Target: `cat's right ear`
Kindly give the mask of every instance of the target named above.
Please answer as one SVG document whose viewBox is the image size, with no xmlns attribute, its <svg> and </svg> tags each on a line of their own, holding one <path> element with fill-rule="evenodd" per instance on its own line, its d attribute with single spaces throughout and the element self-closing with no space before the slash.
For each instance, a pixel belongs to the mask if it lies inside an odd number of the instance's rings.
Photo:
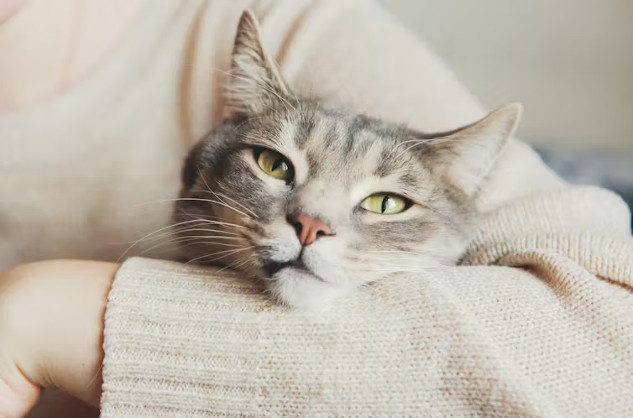
<svg viewBox="0 0 633 418">
<path fill-rule="evenodd" d="M 290 103 L 289 90 L 274 62 L 267 55 L 262 45 L 259 32 L 259 25 L 256 18 L 251 11 L 245 10 L 241 16 L 238 26 L 232 55 L 231 68 L 227 88 L 226 116 L 244 115 L 248 116 L 260 113 L 280 102 Z"/>
<path fill-rule="evenodd" d="M 498 159 L 516 128 L 521 116 L 523 107 L 518 103 L 513 103 L 496 110 L 477 122 L 465 127 L 435 138 L 425 141 L 420 149 L 425 155 L 426 160 L 443 179 L 469 196 L 474 196 Z"/>
</svg>

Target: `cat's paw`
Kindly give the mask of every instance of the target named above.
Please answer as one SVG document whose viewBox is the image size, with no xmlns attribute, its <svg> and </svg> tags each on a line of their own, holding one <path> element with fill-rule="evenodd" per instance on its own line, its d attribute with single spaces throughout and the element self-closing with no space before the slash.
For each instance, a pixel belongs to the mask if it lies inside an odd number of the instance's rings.
<svg viewBox="0 0 633 418">
<path fill-rule="evenodd" d="M 355 288 L 349 285 L 328 283 L 320 279 L 304 269 L 292 267 L 288 267 L 279 271 L 273 275 L 268 284 L 268 289 L 278 301 L 294 308 L 313 309 L 326 305 L 333 300 L 340 298 L 353 292 Z"/>
</svg>

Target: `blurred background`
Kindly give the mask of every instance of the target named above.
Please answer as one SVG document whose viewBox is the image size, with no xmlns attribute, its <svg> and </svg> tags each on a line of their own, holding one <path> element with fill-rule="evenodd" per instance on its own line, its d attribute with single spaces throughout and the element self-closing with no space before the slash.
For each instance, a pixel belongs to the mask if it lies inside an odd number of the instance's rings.
<svg viewBox="0 0 633 418">
<path fill-rule="evenodd" d="M 382 0 L 383 5 L 415 32 L 428 41 L 485 106 L 492 109 L 508 102 L 519 101 L 525 105 L 525 113 L 517 135 L 537 148 L 549 165 L 572 182 L 600 185 L 614 189 L 633 205 L 633 0 L 540 0 L 522 1 L 490 0 L 465 1 L 455 0 Z"/>
</svg>

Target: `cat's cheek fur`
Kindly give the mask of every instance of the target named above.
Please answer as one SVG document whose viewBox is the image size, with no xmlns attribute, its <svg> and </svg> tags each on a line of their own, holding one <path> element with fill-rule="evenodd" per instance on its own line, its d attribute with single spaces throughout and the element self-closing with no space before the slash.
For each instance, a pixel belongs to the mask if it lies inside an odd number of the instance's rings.
<svg viewBox="0 0 633 418">
<path fill-rule="evenodd" d="M 288 267 L 274 274 L 268 283 L 268 290 L 278 301 L 294 308 L 311 309 L 323 306 L 334 300 L 350 294 L 354 292 L 356 288 L 355 286 L 340 284 L 333 284 L 322 281 L 305 270 Z"/>
</svg>

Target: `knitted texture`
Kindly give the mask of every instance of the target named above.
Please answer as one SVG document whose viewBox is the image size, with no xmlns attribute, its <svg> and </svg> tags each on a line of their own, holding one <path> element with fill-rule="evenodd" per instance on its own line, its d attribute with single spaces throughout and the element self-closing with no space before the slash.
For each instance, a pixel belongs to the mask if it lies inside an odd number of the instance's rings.
<svg viewBox="0 0 633 418">
<path fill-rule="evenodd" d="M 633 412 L 633 291 L 632 277 L 633 241 L 628 232 L 628 209 L 616 195 L 596 188 L 571 188 L 559 191 L 532 194 L 489 213 L 464 260 L 477 265 L 433 268 L 415 275 L 395 275 L 317 311 L 292 310 L 269 301 L 258 285 L 224 271 L 140 258 L 128 260 L 118 273 L 108 301 L 104 346 L 102 413 L 103 417 L 314 414 L 357 415 L 447 415 L 630 416 Z"/>
</svg>

